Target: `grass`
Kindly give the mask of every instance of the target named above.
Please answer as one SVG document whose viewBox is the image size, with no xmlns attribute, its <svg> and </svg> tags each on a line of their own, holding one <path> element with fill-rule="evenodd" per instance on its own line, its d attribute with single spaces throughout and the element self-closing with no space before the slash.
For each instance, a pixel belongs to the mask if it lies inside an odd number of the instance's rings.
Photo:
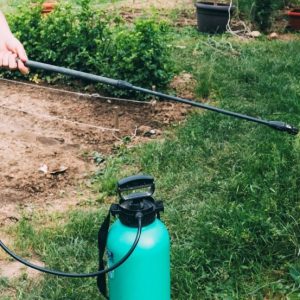
<svg viewBox="0 0 300 300">
<path fill-rule="evenodd" d="M 172 240 L 172 299 L 300 299 L 299 223 L 300 217 L 299 193 L 300 175 L 300 139 L 265 127 L 208 112 L 194 111 L 185 124 L 171 130 L 162 142 L 154 142 L 129 151 L 123 149 L 117 157 L 111 159 L 102 174 L 95 178 L 95 183 L 104 197 L 114 195 L 114 184 L 117 178 L 132 174 L 136 170 L 151 174 L 157 179 L 157 197 L 165 200 L 166 211 L 163 218 L 169 229 Z M 185 28 L 171 31 L 170 45 L 177 72 L 184 70 L 193 74 L 197 79 L 197 96 L 205 96 L 220 107 L 272 120 L 280 120 L 299 126 L 300 122 L 300 87 L 299 74 L 300 64 L 299 41 L 269 41 L 265 39 L 241 43 L 226 36 L 212 37 L 201 35 L 193 28 Z M 19 238 L 18 249 L 28 256 L 34 251 L 48 266 L 69 271 L 89 271 L 97 267 L 96 238 L 97 229 L 107 210 L 107 205 L 102 204 L 99 212 L 71 212 L 67 224 L 49 227 L 40 225 L 43 221 L 43 215 L 31 221 L 24 219 L 16 228 Z M 17 287 L 18 299 L 90 299 L 98 297 L 94 280 L 67 280 L 46 276 L 41 282 L 20 281 Z M 5 287 L 8 281 L 1 280 L 0 285 Z"/>
<path fill-rule="evenodd" d="M 166 193 L 165 199 L 170 199 L 168 204 L 171 208 L 167 214 L 170 229 L 177 233 L 173 237 L 173 291 L 174 299 L 226 299 L 242 299 L 270 297 L 285 297 L 295 289 L 299 291 L 299 284 L 290 274 L 293 264 L 298 265 L 299 233 L 299 139 L 273 131 L 267 128 L 209 113 L 203 114 L 194 113 L 184 127 L 178 129 L 176 137 L 168 140 L 163 144 L 152 145 L 142 149 L 140 156 L 141 169 L 156 176 L 159 182 L 159 190 Z M 191 33 L 180 42 L 186 45 L 186 52 L 175 50 L 176 61 L 180 63 L 177 69 L 184 69 L 198 76 L 198 90 L 216 99 L 221 107 L 273 120 L 281 120 L 299 125 L 299 103 L 300 89 L 298 72 L 299 62 L 295 50 L 299 45 L 299 41 L 289 42 L 269 42 L 265 40 L 242 44 L 236 43 L 227 38 L 212 39 L 207 37 L 199 37 Z"/>
</svg>

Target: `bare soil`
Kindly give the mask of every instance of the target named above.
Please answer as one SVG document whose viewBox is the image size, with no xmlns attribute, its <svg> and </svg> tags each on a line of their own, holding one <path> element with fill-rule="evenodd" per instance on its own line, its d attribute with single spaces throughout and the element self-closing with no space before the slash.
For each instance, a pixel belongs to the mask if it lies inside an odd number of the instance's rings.
<svg viewBox="0 0 300 300">
<path fill-rule="evenodd" d="M 30 215 L 40 212 L 63 212 L 89 199 L 97 197 L 96 193 L 91 191 L 87 184 L 92 175 L 97 169 L 93 156 L 94 151 L 103 156 L 113 153 L 122 142 L 123 137 L 130 136 L 132 141 L 130 146 L 160 137 L 163 129 L 167 127 L 170 123 L 179 122 L 185 118 L 188 108 L 183 105 L 166 102 L 158 102 L 154 100 L 149 103 L 141 103 L 86 97 L 54 90 L 50 90 L 34 85 L 26 85 L 0 80 L 0 224 L 2 228 L 12 223 L 18 222 L 22 214 Z M 6 276 L 12 278 L 20 276 L 24 270 L 19 264 L 7 261 L 7 256 L 0 252 L 0 276 Z M 10 236 L 1 231 L 1 240 L 11 247 L 12 241 Z M 28 276 L 36 276 L 28 272 Z"/>
<path fill-rule="evenodd" d="M 194 6 L 194 2 L 191 0 L 123 0 L 112 5 L 115 7 L 126 7 L 147 9 L 147 8 L 168 9 L 192 7 Z"/>
<path fill-rule="evenodd" d="M 145 15 L 148 15 L 154 12 L 159 15 L 161 20 L 166 19 L 164 20 L 172 21 L 174 25 L 179 27 L 184 26 L 196 26 L 196 10 L 194 5 L 194 1 L 190 0 L 127 0 L 123 1 L 120 1 L 107 6 L 107 9 L 115 11 L 117 8 L 120 14 L 124 19 L 127 23 L 131 23 L 137 18 L 145 17 Z M 171 12 L 173 13 L 171 18 Z"/>
<path fill-rule="evenodd" d="M 36 87 L 0 81 L 0 204 L 0 225 L 13 221 L 18 221 L 20 209 L 34 210 L 36 206 L 46 209 L 56 209 L 63 210 L 70 204 L 76 204 L 78 200 L 78 193 L 82 195 L 85 182 L 97 168 L 93 160 L 92 153 L 97 152 L 103 155 L 111 153 L 120 142 L 124 136 L 132 136 L 135 143 L 157 137 L 163 128 L 169 124 L 183 119 L 187 110 L 184 106 L 166 102 L 152 102 L 156 104 L 136 103 L 124 101 L 113 101 L 88 98 Z M 80 186 L 82 191 L 77 193 Z"/>
</svg>

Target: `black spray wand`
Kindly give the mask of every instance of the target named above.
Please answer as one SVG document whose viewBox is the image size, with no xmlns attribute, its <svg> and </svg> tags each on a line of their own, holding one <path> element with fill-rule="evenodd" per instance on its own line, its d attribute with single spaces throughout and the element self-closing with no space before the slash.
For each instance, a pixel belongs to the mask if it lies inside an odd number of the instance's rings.
<svg viewBox="0 0 300 300">
<path fill-rule="evenodd" d="M 27 67 L 37 69 L 58 73 L 79 78 L 86 80 L 107 84 L 121 89 L 128 89 L 152 95 L 160 98 L 182 103 L 216 112 L 230 116 L 265 125 L 277 130 L 286 132 L 293 135 L 297 134 L 299 130 L 295 127 L 280 121 L 272 121 L 264 120 L 256 118 L 246 115 L 225 110 L 215 107 L 200 103 L 190 100 L 174 96 L 169 95 L 135 86 L 128 82 L 95 75 L 62 67 L 55 66 L 29 60 L 25 63 Z"/>
</svg>

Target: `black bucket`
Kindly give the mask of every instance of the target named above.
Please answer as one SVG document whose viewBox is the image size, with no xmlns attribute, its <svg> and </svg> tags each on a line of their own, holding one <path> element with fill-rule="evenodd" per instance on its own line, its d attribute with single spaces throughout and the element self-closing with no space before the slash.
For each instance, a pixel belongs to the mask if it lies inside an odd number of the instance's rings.
<svg viewBox="0 0 300 300">
<path fill-rule="evenodd" d="M 229 4 L 217 4 L 210 2 L 197 2 L 195 5 L 197 9 L 197 23 L 199 32 L 212 33 L 222 33 L 226 31 L 226 26 L 229 20 L 229 7 L 230 9 L 230 14 L 232 14 L 234 10 L 234 6 L 230 6 Z"/>
</svg>

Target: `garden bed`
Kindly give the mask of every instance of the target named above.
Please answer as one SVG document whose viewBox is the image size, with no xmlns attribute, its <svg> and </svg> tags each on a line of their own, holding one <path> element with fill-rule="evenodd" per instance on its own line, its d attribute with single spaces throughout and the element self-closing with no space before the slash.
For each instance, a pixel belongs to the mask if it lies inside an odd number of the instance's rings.
<svg viewBox="0 0 300 300">
<path fill-rule="evenodd" d="M 89 184 L 89 179 L 98 167 L 99 156 L 104 158 L 113 151 L 120 147 L 131 146 L 161 136 L 161 129 L 165 127 L 172 122 L 177 122 L 183 119 L 186 112 L 186 107 L 166 102 L 153 105 L 148 103 L 140 103 L 84 97 L 73 94 L 31 86 L 0 81 L 0 152 L 1 164 L 0 197 L 1 201 L 0 218 L 0 224 L 18 221 L 21 211 L 27 211 L 32 212 L 36 209 L 65 210 L 71 205 L 79 204 L 81 199 L 92 197 L 84 186 Z"/>
</svg>

